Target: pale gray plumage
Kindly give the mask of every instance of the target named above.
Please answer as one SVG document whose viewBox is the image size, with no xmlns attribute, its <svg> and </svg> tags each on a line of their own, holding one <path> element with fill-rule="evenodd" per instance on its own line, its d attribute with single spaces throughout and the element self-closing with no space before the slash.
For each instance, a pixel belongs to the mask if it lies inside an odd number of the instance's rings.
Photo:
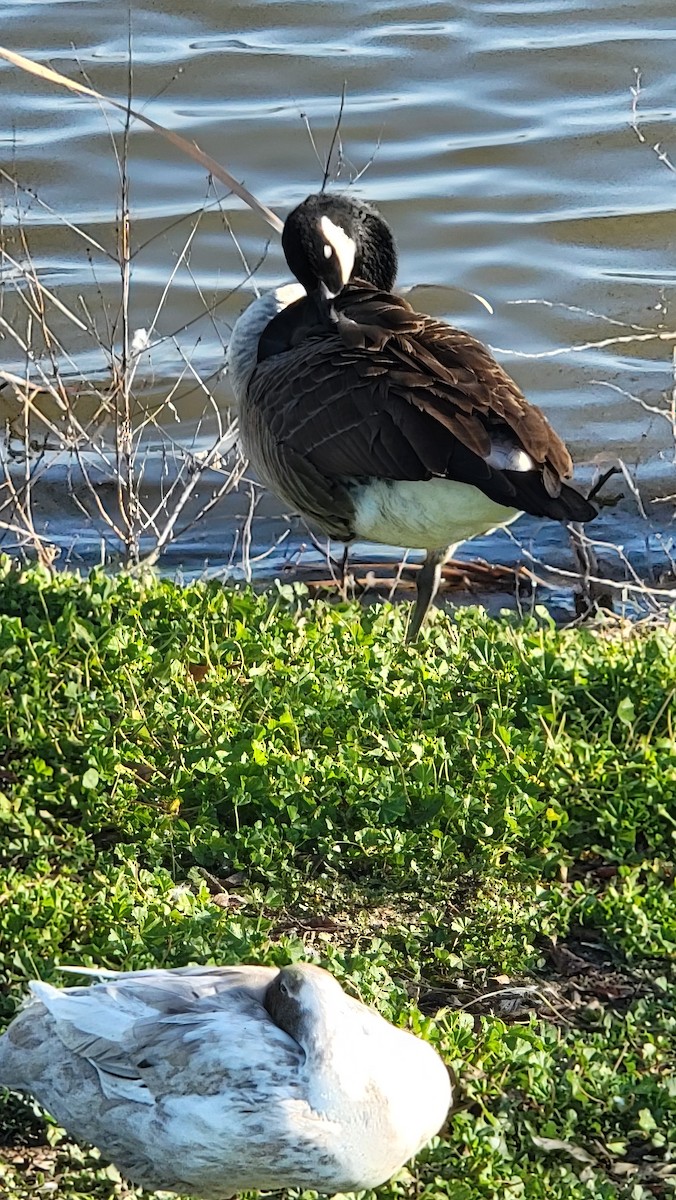
<svg viewBox="0 0 676 1200">
<path fill-rule="evenodd" d="M 192 968 L 114 974 L 90 986 L 59 990 L 41 982 L 31 984 L 32 998 L 0 1039 L 0 1086 L 32 1094 L 76 1139 L 94 1143 L 133 1183 L 213 1200 L 223 1200 L 245 1189 L 311 1188 L 326 1193 L 374 1187 L 388 1178 L 441 1127 L 452 1097 L 447 1070 L 430 1045 L 390 1025 L 379 1014 L 347 996 L 331 975 L 311 964 L 303 964 L 278 970 L 264 967 Z"/>
</svg>

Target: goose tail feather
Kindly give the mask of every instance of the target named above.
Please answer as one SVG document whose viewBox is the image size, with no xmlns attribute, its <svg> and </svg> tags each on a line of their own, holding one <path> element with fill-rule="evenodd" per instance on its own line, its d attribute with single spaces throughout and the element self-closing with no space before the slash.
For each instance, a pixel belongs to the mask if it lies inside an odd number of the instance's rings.
<svg viewBox="0 0 676 1200">
<path fill-rule="evenodd" d="M 553 495 L 547 485 L 547 481 L 540 472 L 507 471 L 502 472 L 514 489 L 515 504 L 523 511 L 533 516 L 544 517 L 560 521 L 585 522 L 593 520 L 598 514 L 598 508 L 567 483 L 560 482 L 558 493 Z"/>
</svg>

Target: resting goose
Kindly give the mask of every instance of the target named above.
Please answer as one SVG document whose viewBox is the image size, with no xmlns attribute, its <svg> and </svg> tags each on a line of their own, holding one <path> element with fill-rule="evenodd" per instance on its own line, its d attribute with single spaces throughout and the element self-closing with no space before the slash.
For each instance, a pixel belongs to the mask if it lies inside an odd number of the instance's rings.
<svg viewBox="0 0 676 1200">
<path fill-rule="evenodd" d="M 40 982 L 31 983 L 32 998 L 0 1039 L 0 1086 L 32 1094 L 75 1138 L 94 1143 L 130 1181 L 145 1187 L 221 1200 L 247 1189 L 311 1188 L 323 1193 L 374 1188 L 389 1178 L 440 1129 L 452 1100 L 448 1071 L 432 1047 L 345 994 L 333 976 L 311 963 L 277 969 L 253 966 L 189 968 L 128 973 L 103 972 L 105 981 L 61 990 Z"/>
<path fill-rule="evenodd" d="M 561 521 L 589 521 L 598 510 L 564 481 L 573 474 L 570 454 L 539 408 L 528 403 L 517 386 L 478 339 L 442 321 L 414 311 L 404 298 L 392 294 L 397 268 L 397 250 L 388 225 L 374 207 L 346 195 L 311 195 L 288 216 L 281 239 L 287 262 L 298 281 L 258 298 L 235 323 L 226 360 L 239 410 L 243 448 L 264 483 L 323 532 L 346 543 L 358 539 L 427 550 L 407 638 L 416 638 L 438 587 L 443 561 L 465 540 L 511 523 L 524 512 Z"/>
</svg>

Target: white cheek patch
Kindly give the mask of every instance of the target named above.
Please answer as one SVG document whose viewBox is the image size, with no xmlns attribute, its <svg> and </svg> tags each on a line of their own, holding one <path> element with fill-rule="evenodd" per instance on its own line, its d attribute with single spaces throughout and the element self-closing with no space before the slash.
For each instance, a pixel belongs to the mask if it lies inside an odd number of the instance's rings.
<svg viewBox="0 0 676 1200">
<path fill-rule="evenodd" d="M 320 220 L 320 228 L 327 245 L 324 250 L 325 256 L 329 257 L 326 251 L 332 246 L 338 261 L 343 285 L 347 284 L 351 276 L 355 261 L 356 249 L 354 240 L 341 228 L 324 215 Z"/>
</svg>

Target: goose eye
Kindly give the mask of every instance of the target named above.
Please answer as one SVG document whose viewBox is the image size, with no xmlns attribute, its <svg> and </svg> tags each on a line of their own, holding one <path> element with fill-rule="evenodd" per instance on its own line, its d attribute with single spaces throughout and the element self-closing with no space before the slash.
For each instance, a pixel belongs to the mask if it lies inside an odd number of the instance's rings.
<svg viewBox="0 0 676 1200">
<path fill-rule="evenodd" d="M 324 244 L 323 251 L 324 255 L 327 260 L 331 258 L 333 254 L 333 248 L 328 244 Z"/>
</svg>

